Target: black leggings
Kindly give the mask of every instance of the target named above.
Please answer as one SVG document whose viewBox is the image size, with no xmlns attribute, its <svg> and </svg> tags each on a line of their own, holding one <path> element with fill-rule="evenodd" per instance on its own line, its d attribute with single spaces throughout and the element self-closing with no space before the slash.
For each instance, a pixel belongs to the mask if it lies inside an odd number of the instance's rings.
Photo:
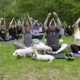
<svg viewBox="0 0 80 80">
<path fill-rule="evenodd" d="M 72 44 L 70 47 L 73 53 L 77 53 L 80 49 L 80 46 L 75 45 L 77 44 Z"/>
</svg>

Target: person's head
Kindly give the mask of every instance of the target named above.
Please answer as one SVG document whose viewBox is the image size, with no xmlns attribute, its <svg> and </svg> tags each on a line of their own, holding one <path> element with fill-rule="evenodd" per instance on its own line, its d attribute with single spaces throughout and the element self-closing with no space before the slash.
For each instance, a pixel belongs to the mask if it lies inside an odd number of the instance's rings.
<svg viewBox="0 0 80 80">
<path fill-rule="evenodd" d="M 17 23 L 18 26 L 21 26 L 21 23 L 20 18 Z"/>
<path fill-rule="evenodd" d="M 25 32 L 31 32 L 31 25 L 29 24 L 24 24 L 24 28 Z"/>
<path fill-rule="evenodd" d="M 1 25 L 1 29 L 5 29 L 5 25 Z"/>
<path fill-rule="evenodd" d="M 69 24 L 68 28 L 71 29 L 71 26 Z"/>
<path fill-rule="evenodd" d="M 39 27 L 42 27 L 43 26 L 42 23 L 39 23 Z"/>
<path fill-rule="evenodd" d="M 38 26 L 38 20 L 35 20 L 34 25 L 34 26 Z"/>
<path fill-rule="evenodd" d="M 13 24 L 12 23 L 11 28 L 15 28 L 15 25 Z"/>
<path fill-rule="evenodd" d="M 38 26 L 38 23 L 35 23 L 35 26 Z"/>
<path fill-rule="evenodd" d="M 22 29 L 22 25 L 17 25 L 16 28 L 20 29 L 21 27 Z"/>
<path fill-rule="evenodd" d="M 38 21 L 36 19 L 33 27 L 33 29 L 39 29 Z"/>
<path fill-rule="evenodd" d="M 56 29 L 56 25 L 54 21 L 52 20 L 53 21 L 49 24 L 49 28 L 51 31 L 55 31 Z"/>
</svg>

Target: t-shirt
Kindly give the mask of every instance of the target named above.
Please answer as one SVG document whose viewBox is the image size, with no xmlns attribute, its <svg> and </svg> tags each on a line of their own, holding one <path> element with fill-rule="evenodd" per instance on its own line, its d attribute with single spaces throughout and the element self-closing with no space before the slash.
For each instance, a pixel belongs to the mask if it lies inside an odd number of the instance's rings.
<svg viewBox="0 0 80 80">
<path fill-rule="evenodd" d="M 16 28 L 10 28 L 9 31 L 9 35 L 12 36 L 16 36 L 17 33 Z"/>
<path fill-rule="evenodd" d="M 28 32 L 25 32 L 24 35 L 24 42 L 25 46 L 29 47 L 30 45 L 31 47 L 32 41 L 32 34 Z"/>
<path fill-rule="evenodd" d="M 0 32 L 0 36 L 2 39 L 6 39 L 6 30 L 5 29 L 1 29 Z"/>
<path fill-rule="evenodd" d="M 16 30 L 17 28 L 17 34 L 21 34 L 22 32 L 22 28 L 17 27 Z"/>
<path fill-rule="evenodd" d="M 39 27 L 39 32 L 42 33 L 43 32 L 42 27 Z"/>
<path fill-rule="evenodd" d="M 52 46 L 60 45 L 59 44 L 59 30 L 53 31 L 47 30 L 46 33 L 47 45 Z"/>
<path fill-rule="evenodd" d="M 40 35 L 39 27 L 38 26 L 34 26 L 32 31 L 32 35 Z"/>
</svg>

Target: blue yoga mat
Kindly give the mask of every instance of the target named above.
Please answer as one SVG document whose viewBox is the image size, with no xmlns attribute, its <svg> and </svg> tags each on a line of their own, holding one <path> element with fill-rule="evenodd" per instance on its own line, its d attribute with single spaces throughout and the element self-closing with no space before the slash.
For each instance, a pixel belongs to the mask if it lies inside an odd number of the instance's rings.
<svg viewBox="0 0 80 80">
<path fill-rule="evenodd" d="M 64 53 L 60 53 L 58 54 L 53 54 L 53 56 L 57 59 L 66 59 L 66 57 Z"/>
</svg>

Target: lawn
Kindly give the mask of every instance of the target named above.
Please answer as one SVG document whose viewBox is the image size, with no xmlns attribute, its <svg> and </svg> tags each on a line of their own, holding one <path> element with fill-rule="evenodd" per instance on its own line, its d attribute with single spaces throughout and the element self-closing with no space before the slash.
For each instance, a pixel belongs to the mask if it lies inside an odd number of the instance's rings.
<svg viewBox="0 0 80 80">
<path fill-rule="evenodd" d="M 0 49 L 0 80 L 80 80 L 80 59 L 75 59 L 75 61 L 68 61 L 64 59 L 56 59 L 51 63 L 46 62 L 44 61 L 40 61 L 34 60 L 28 57 L 29 58 L 26 58 L 18 59 L 12 56 L 13 52 L 14 52 L 15 48 L 12 44 L 4 42 L 0 42 L 0 46 L 1 44 Z M 64 37 L 63 40 L 64 38 L 64 43 L 69 43 L 67 44 L 73 43 L 73 38 L 71 37 Z M 64 52 L 66 52 L 65 50 Z"/>
</svg>

